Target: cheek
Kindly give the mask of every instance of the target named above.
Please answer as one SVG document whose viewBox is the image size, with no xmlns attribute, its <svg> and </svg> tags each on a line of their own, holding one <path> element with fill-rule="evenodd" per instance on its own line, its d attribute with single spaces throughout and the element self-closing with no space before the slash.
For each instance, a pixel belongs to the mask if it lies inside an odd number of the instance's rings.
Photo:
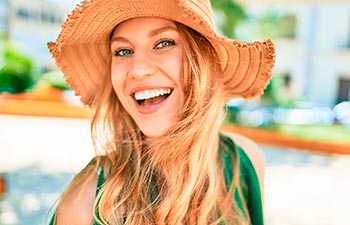
<svg viewBox="0 0 350 225">
<path fill-rule="evenodd" d="M 171 76 L 171 79 L 175 81 L 177 84 L 182 83 L 183 73 L 183 62 L 182 53 L 183 52 L 179 51 L 175 53 L 166 57 L 160 57 L 157 59 L 160 63 L 167 74 Z"/>
</svg>

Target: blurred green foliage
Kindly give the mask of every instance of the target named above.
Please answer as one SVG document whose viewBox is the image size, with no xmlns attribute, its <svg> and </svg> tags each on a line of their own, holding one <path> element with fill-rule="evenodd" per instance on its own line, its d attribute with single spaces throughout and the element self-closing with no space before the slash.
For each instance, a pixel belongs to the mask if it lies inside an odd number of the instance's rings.
<svg viewBox="0 0 350 225">
<path fill-rule="evenodd" d="M 41 75 L 37 82 L 37 85 L 44 85 L 52 87 L 57 89 L 64 90 L 69 90 L 69 88 L 65 80 L 64 76 L 62 72 L 58 70 L 54 70 L 56 71 L 51 71 L 43 74 Z"/>
<path fill-rule="evenodd" d="M 237 27 L 240 22 L 247 18 L 247 15 L 245 10 L 242 5 L 239 4 L 239 3 L 232 0 L 211 0 L 212 6 L 213 6 L 213 10 L 220 16 L 221 16 L 223 21 L 219 24 L 219 27 L 222 33 L 226 36 L 230 38 L 236 38 L 235 28 Z"/>
<path fill-rule="evenodd" d="M 283 13 L 275 10 L 269 10 L 259 15 L 254 15 L 248 12 L 239 1 L 231 0 L 212 0 L 211 2 L 215 13 L 220 19 L 218 26 L 222 34 L 230 38 L 237 39 L 244 39 L 247 41 L 251 41 L 259 39 L 270 39 L 289 38 L 293 38 L 296 36 L 297 28 L 297 19 L 295 15 Z M 237 28 L 243 31 L 244 34 L 237 34 Z"/>
<path fill-rule="evenodd" d="M 13 94 L 25 92 L 31 89 L 35 83 L 35 79 L 36 79 L 34 63 L 32 59 L 25 55 L 12 43 L 6 39 L 2 38 L 0 44 L 0 93 L 5 92 Z"/>
<path fill-rule="evenodd" d="M 295 38 L 297 30 L 297 19 L 295 15 L 291 14 L 287 14 L 275 11 L 269 10 L 258 16 L 250 16 L 250 18 L 244 26 L 249 27 L 251 33 L 250 35 L 256 38 L 267 39 L 267 38 L 276 40 L 282 38 Z"/>
<path fill-rule="evenodd" d="M 273 76 L 269 84 L 266 88 L 263 95 L 261 96 L 261 100 L 262 106 L 278 106 L 284 108 L 293 108 L 295 103 L 299 100 L 296 96 L 293 95 L 286 85 L 283 78 L 280 74 L 273 74 Z"/>
<path fill-rule="evenodd" d="M 345 143 L 350 143 L 349 136 L 349 127 L 338 125 L 328 126 L 330 125 L 317 125 L 319 124 L 311 125 L 293 125 L 283 124 L 279 124 L 274 127 L 268 127 L 272 130 L 276 130 L 285 134 L 306 139 L 321 141 L 331 142 L 340 144 L 342 143 L 347 144 Z"/>
<path fill-rule="evenodd" d="M 268 35 L 272 38 L 295 38 L 296 34 L 297 26 L 297 20 L 295 15 L 289 14 L 282 14 L 278 12 L 274 11 L 268 11 L 259 19 L 258 20 L 258 24 L 260 27 L 260 31 L 263 35 L 261 36 Z"/>
</svg>

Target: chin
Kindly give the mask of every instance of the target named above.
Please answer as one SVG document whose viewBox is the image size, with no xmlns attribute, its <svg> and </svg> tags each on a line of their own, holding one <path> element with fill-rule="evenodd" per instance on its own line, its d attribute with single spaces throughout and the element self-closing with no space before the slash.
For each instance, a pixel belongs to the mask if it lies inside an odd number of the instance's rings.
<svg viewBox="0 0 350 225">
<path fill-rule="evenodd" d="M 146 137 L 153 138 L 159 137 L 165 134 L 167 130 L 167 129 L 162 128 L 164 129 L 159 128 L 161 129 L 141 129 L 141 131 Z"/>
</svg>

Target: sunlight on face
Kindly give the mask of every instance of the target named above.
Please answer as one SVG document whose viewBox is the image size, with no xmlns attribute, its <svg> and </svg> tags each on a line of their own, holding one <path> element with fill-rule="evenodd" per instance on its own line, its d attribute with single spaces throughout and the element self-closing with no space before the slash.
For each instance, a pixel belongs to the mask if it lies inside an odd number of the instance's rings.
<svg viewBox="0 0 350 225">
<path fill-rule="evenodd" d="M 113 87 L 122 105 L 134 120 L 140 129 L 146 136 L 155 137 L 162 135 L 170 128 L 175 116 L 183 106 L 184 102 L 184 94 L 181 80 L 183 69 L 183 57 L 181 36 L 177 29 L 175 24 L 170 20 L 152 17 L 142 17 L 128 20 L 118 25 L 114 31 L 111 39 L 112 63 L 112 81 Z"/>
</svg>

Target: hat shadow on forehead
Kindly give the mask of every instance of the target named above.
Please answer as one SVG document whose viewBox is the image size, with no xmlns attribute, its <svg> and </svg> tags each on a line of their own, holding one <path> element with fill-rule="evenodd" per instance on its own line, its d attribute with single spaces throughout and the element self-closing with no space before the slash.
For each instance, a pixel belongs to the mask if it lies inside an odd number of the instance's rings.
<svg viewBox="0 0 350 225">
<path fill-rule="evenodd" d="M 235 97 L 252 98 L 262 94 L 270 80 L 275 60 L 275 47 L 270 40 L 261 42 L 247 43 L 229 39 L 216 33 L 213 18 L 213 12 L 209 0 L 127 0 L 85 0 L 73 10 L 66 20 L 56 41 L 48 43 L 48 47 L 57 65 L 65 75 L 68 84 L 76 93 L 84 104 L 90 105 L 96 93 L 103 85 L 104 78 L 110 70 L 111 54 L 109 44 L 110 35 L 116 25 L 131 18 L 152 16 L 164 18 L 179 22 L 195 30 L 205 37 L 213 46 L 217 53 L 223 72 L 227 99 Z"/>
</svg>

